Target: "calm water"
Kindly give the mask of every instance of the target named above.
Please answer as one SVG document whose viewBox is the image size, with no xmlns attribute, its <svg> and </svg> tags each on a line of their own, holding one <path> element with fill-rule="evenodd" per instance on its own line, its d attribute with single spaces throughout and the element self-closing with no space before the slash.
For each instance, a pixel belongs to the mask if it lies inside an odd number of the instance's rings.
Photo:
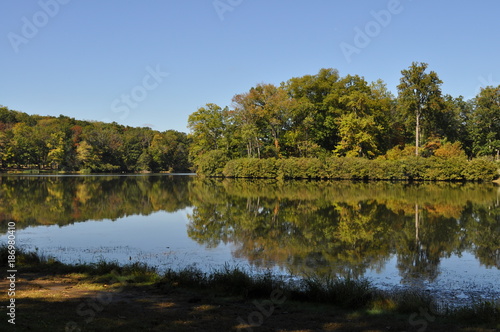
<svg viewBox="0 0 500 332">
<path fill-rule="evenodd" d="M 472 297 L 500 298 L 500 190 L 498 186 L 487 184 L 430 184 L 326 182 L 292 181 L 282 183 L 268 180 L 203 180 L 193 176 L 145 175 L 141 176 L 0 176 L 0 209 L 1 243 L 6 243 L 6 230 L 8 221 L 16 221 L 18 246 L 73 263 L 112 260 L 124 263 L 140 261 L 155 266 L 161 270 L 195 265 L 207 271 L 227 263 L 257 271 L 266 269 L 292 276 L 331 275 L 365 277 L 381 288 L 413 286 L 428 290 L 450 302 L 469 301 Z"/>
</svg>

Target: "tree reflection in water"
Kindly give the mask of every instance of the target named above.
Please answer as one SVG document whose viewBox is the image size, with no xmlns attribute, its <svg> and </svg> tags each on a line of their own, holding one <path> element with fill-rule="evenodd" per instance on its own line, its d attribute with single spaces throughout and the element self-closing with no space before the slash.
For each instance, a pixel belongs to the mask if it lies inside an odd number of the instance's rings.
<svg viewBox="0 0 500 332">
<path fill-rule="evenodd" d="M 403 283 L 411 283 L 435 280 L 439 273 L 440 259 L 466 251 L 473 252 L 482 265 L 499 268 L 500 234 L 500 209 L 497 199 L 497 188 L 488 184 L 444 184 L 426 183 L 411 185 L 400 183 L 307 182 L 301 181 L 280 182 L 261 180 L 197 180 L 190 183 L 191 198 L 194 209 L 190 217 L 189 236 L 198 242 L 209 246 L 230 242 L 238 246 L 235 255 L 246 258 L 253 264 L 264 267 L 277 265 L 299 275 L 331 275 L 360 277 L 369 269 L 381 269 L 394 254 L 397 258 L 397 264 Z"/>
<path fill-rule="evenodd" d="M 414 184 L 381 182 L 361 183 L 338 181 L 293 181 L 217 179 L 162 175 L 158 176 L 72 176 L 65 177 L 21 176 L 0 176 L 0 224 L 2 232 L 6 233 L 8 221 L 16 221 L 18 230 L 30 226 L 54 224 L 63 225 L 89 220 L 117 219 L 129 215 L 148 215 L 157 211 L 173 212 L 190 207 L 188 234 L 191 239 L 208 247 L 214 247 L 221 243 L 233 243 L 236 248 L 234 255 L 248 260 L 251 264 L 261 267 L 279 266 L 297 275 L 331 275 L 360 277 L 369 269 L 382 269 L 391 257 L 397 257 L 397 267 L 404 283 L 410 283 L 435 280 L 439 273 L 440 260 L 453 255 L 471 251 L 484 266 L 500 269 L 500 189 L 491 184 L 472 184 L 426 183 Z"/>
</svg>

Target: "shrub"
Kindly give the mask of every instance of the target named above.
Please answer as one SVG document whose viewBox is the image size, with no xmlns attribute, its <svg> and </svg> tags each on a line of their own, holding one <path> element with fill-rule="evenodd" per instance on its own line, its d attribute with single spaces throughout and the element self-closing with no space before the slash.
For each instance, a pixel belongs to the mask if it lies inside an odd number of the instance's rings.
<svg viewBox="0 0 500 332">
<path fill-rule="evenodd" d="M 223 171 L 223 175 L 227 177 L 255 178 L 277 178 L 277 170 L 276 159 L 272 158 L 265 159 L 249 158 L 239 158 L 241 159 L 230 160 L 225 166 Z"/>
<path fill-rule="evenodd" d="M 459 157 L 465 158 L 466 156 L 465 151 L 463 150 L 460 142 L 450 143 L 451 142 L 446 142 L 434 151 L 434 156 L 441 158 L 446 158 L 444 159 Z"/>
<path fill-rule="evenodd" d="M 411 180 L 423 180 L 426 178 L 426 174 L 428 174 L 429 164 L 428 160 L 425 158 L 415 156 L 411 156 L 401 160 L 402 171 L 406 179 Z"/>
<path fill-rule="evenodd" d="M 490 181 L 494 179 L 497 175 L 497 171 L 498 167 L 494 161 L 485 157 L 469 160 L 462 171 L 462 175 L 465 180 L 472 181 Z"/>
<path fill-rule="evenodd" d="M 436 180 L 440 181 L 444 180 L 453 181 L 460 181 L 464 180 L 463 170 L 467 161 L 464 157 L 454 157 L 447 159 L 432 157 L 428 159 L 429 166 L 424 177 L 425 180 Z"/>
<path fill-rule="evenodd" d="M 382 157 L 388 160 L 394 160 L 403 159 L 403 158 L 415 156 L 415 146 L 411 146 L 407 145 L 406 147 L 402 148 L 399 146 L 397 146 L 387 151 L 385 155 L 385 156 Z"/>
<path fill-rule="evenodd" d="M 316 158 L 290 158 L 282 159 L 270 158 L 266 159 L 242 158 L 229 161 L 221 172 L 221 163 L 214 166 L 217 151 L 213 151 L 210 159 L 206 162 L 207 166 L 202 169 L 205 175 L 213 175 L 222 174 L 227 177 L 261 178 L 298 179 L 326 179 L 376 180 L 455 181 L 489 181 L 497 177 L 498 167 L 494 161 L 482 158 L 469 161 L 463 156 L 439 157 L 434 156 L 427 158 L 414 156 L 410 156 L 399 159 L 386 159 L 382 158 L 371 160 L 363 158 L 345 157 L 331 157 L 322 159 Z"/>
<path fill-rule="evenodd" d="M 195 165 L 199 174 L 207 176 L 221 176 L 224 167 L 229 160 L 225 151 L 221 150 L 213 150 L 208 152 L 197 158 Z"/>
</svg>

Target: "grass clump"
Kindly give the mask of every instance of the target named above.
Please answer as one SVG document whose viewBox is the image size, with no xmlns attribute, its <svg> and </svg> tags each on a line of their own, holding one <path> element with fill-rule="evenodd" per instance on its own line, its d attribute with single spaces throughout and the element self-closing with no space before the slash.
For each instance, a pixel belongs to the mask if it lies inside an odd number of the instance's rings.
<svg viewBox="0 0 500 332">
<path fill-rule="evenodd" d="M 16 248 L 15 255 L 15 262 L 16 266 L 22 266 L 24 272 L 49 272 L 55 274 L 59 273 L 78 272 L 82 272 L 79 266 L 70 266 L 57 261 L 55 258 L 42 255 L 36 251 L 32 252 L 27 251 L 20 248 Z M 0 248 L 0 266 L 6 267 L 9 259 L 9 251 L 7 245 L 2 245 Z"/>
<path fill-rule="evenodd" d="M 163 287 L 167 286 L 170 287 L 197 288 L 204 287 L 207 283 L 207 275 L 199 269 L 194 267 L 188 267 L 179 271 L 171 269 L 168 269 L 160 279 L 157 285 Z"/>
<path fill-rule="evenodd" d="M 268 297 L 273 290 L 286 288 L 286 284 L 282 278 L 274 275 L 269 270 L 262 274 L 252 275 L 237 267 L 231 267 L 228 265 L 224 265 L 224 267 L 213 271 L 208 278 L 208 285 L 213 288 L 246 298 L 251 298 Z"/>
<path fill-rule="evenodd" d="M 340 278 L 333 276 L 328 276 L 323 278 L 310 277 L 303 280 L 301 289 L 298 293 L 300 298 L 308 301 L 328 303 L 332 303 L 345 308 L 357 309 L 367 307 L 374 297 L 375 291 L 368 280 L 362 279 L 354 279 L 350 277 L 344 278 Z"/>
<path fill-rule="evenodd" d="M 394 308 L 398 313 L 407 314 L 418 312 L 423 308 L 430 308 L 433 312 L 437 311 L 438 306 L 433 296 L 427 292 L 411 288 L 402 290 L 390 292 L 385 297 L 394 303 Z"/>
<path fill-rule="evenodd" d="M 239 296 L 247 298 L 267 297 L 273 290 L 285 288 L 285 282 L 279 277 L 274 276 L 270 271 L 259 275 L 251 275 L 238 267 L 231 267 L 225 264 L 222 268 L 213 270 L 211 273 L 206 273 L 194 267 L 189 267 L 178 271 L 170 269 L 166 271 L 162 278 L 158 282 L 163 288 L 167 285 L 171 287 L 177 287 L 207 289 L 234 296 Z"/>
<path fill-rule="evenodd" d="M 482 301 L 477 301 L 472 304 L 468 306 L 464 306 L 456 308 L 446 308 L 446 315 L 456 320 L 467 324 L 477 322 L 479 321 L 485 324 L 497 324 L 500 328 L 500 300 L 495 300 L 488 301 L 480 300 Z"/>
<path fill-rule="evenodd" d="M 116 282 L 125 283 L 131 283 L 131 282 L 139 284 L 144 283 L 152 283 L 156 282 L 160 279 L 156 267 L 151 267 L 143 263 L 139 263 L 137 262 L 121 266 L 117 261 L 107 262 L 102 260 L 96 263 L 83 265 L 83 267 L 88 274 L 95 277 L 96 281 L 106 283 L 112 283 Z"/>
</svg>

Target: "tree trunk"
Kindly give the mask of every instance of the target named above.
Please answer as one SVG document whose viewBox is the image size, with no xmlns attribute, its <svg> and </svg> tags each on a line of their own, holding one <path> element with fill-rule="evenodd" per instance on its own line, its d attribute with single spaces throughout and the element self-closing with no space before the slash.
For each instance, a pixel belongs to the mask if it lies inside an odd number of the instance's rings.
<svg viewBox="0 0 500 332">
<path fill-rule="evenodd" d="M 416 122 L 416 148 L 415 153 L 417 157 L 419 154 L 419 149 L 420 131 L 420 111 L 417 111 Z"/>
<path fill-rule="evenodd" d="M 257 137 L 255 138 L 256 142 L 257 148 L 258 159 L 261 159 L 260 145 Z"/>
</svg>

